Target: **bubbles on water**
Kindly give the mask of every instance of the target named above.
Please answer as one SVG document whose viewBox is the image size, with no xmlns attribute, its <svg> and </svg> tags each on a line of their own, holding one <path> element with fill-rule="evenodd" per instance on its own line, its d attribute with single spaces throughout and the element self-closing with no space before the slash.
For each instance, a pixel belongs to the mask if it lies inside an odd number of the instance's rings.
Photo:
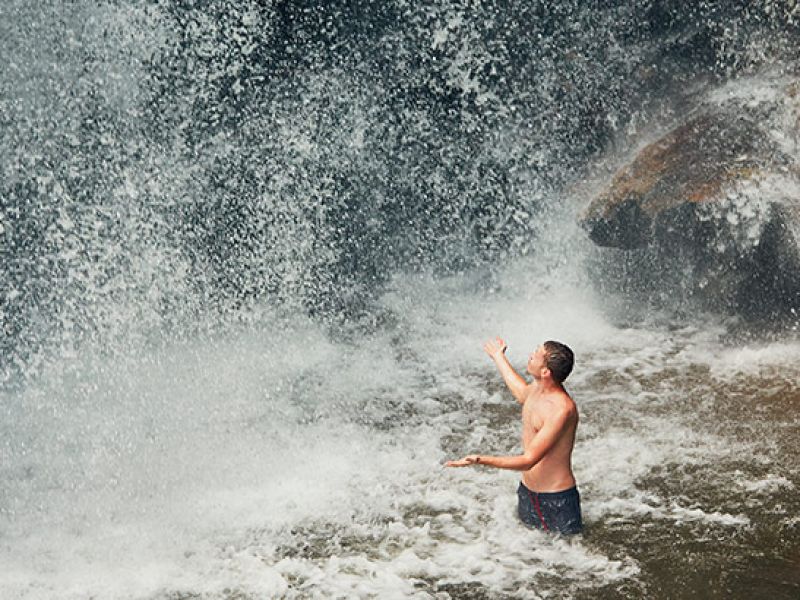
<svg viewBox="0 0 800 600">
<path fill-rule="evenodd" d="M 14 521 L 4 530 L 17 554 L 3 556 L 2 587 L 35 598 L 32 582 L 47 595 L 60 590 L 116 596 L 131 592 L 155 598 L 176 594 L 379 594 L 394 588 L 423 596 L 439 592 L 531 595 L 629 585 L 652 576 L 649 557 L 638 554 L 639 542 L 615 546 L 615 532 L 673 530 L 689 538 L 708 536 L 734 540 L 759 524 L 736 506 L 739 492 L 716 490 L 728 483 L 767 506 L 792 485 L 794 475 L 767 462 L 762 476 L 745 466 L 729 477 L 725 461 L 751 447 L 723 433 L 714 434 L 693 419 L 698 410 L 718 410 L 700 383 L 681 389 L 673 373 L 700 370 L 710 360 L 712 379 L 728 382 L 738 363 L 759 369 L 784 362 L 794 346 L 754 348 L 739 361 L 737 353 L 717 346 L 721 330 L 618 328 L 606 322 L 574 288 L 537 277 L 533 261 L 497 276 L 491 295 L 479 277 L 397 278 L 382 303 L 396 316 L 384 333 L 332 342 L 310 322 L 296 318 L 257 333 L 237 331 L 212 343 L 178 345 L 143 359 L 90 365 L 72 384 L 4 399 L 4 407 L 25 419 L 6 420 L 2 438 L 11 444 L 13 470 L 3 475 L 10 484 Z M 443 471 L 441 461 L 471 449 L 513 454 L 518 441 L 518 409 L 486 362 L 479 341 L 495 332 L 506 336 L 515 365 L 543 337 L 562 339 L 575 348 L 579 363 L 568 384 L 582 411 L 581 434 L 574 458 L 588 529 L 584 540 L 554 540 L 517 524 L 514 501 L 515 474 L 496 471 Z M 136 584 L 114 566 L 120 559 L 146 576 Z"/>
<path fill-rule="evenodd" d="M 520 529 L 513 514 L 513 475 L 496 473 L 442 474 L 441 460 L 470 446 L 511 452 L 518 433 L 514 403 L 508 406 L 478 347 L 484 336 L 506 334 L 515 362 L 543 338 L 566 339 L 585 365 L 572 379 L 585 411 L 585 436 L 576 454 L 589 517 L 629 532 L 613 502 L 660 523 L 743 529 L 740 512 L 715 498 L 681 498 L 663 481 L 646 482 L 656 465 L 674 454 L 680 482 L 697 482 L 680 467 L 702 468 L 737 444 L 692 431 L 681 412 L 671 412 L 670 367 L 696 368 L 693 349 L 660 330 L 617 328 L 598 314 L 582 268 L 588 245 L 573 223 L 574 205 L 554 206 L 555 191 L 610 140 L 650 93 L 658 97 L 672 79 L 694 72 L 718 20 L 687 37 L 683 3 L 668 20 L 652 2 L 591 11 L 572 1 L 547 6 L 526 2 L 467 10 L 445 2 L 423 9 L 406 2 L 320 4 L 315 12 L 291 3 L 162 1 L 138 5 L 74 3 L 63 9 L 17 1 L 6 3 L 0 29 L 9 61 L 0 85 L 2 171 L 0 225 L 1 384 L 24 384 L 2 393 L 0 521 L 4 538 L 0 588 L 20 597 L 124 597 L 344 594 L 556 594 L 647 577 L 635 544 L 554 540 Z M 794 475 L 771 469 L 742 476 L 768 504 Z M 735 359 L 711 343 L 709 370 L 721 379 Z M 781 351 L 769 348 L 741 370 L 782 363 Z M 705 348 L 703 334 L 687 330 L 673 334 Z M 351 325 L 325 331 L 304 316 Z"/>
</svg>

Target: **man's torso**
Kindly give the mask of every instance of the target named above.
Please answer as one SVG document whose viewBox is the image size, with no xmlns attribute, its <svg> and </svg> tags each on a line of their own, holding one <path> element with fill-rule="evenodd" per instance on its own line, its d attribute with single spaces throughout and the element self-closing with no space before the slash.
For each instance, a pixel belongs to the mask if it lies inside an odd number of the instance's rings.
<svg viewBox="0 0 800 600">
<path fill-rule="evenodd" d="M 541 428 L 549 413 L 561 409 L 566 405 L 573 409 L 566 428 L 560 435 L 555 444 L 539 462 L 530 470 L 523 472 L 522 481 L 526 487 L 537 492 L 558 492 L 575 486 L 575 481 L 571 468 L 571 458 L 578 418 L 572 399 L 564 392 L 543 394 L 534 388 L 529 393 L 523 405 L 523 431 L 522 436 L 523 448 L 527 446 Z"/>
</svg>

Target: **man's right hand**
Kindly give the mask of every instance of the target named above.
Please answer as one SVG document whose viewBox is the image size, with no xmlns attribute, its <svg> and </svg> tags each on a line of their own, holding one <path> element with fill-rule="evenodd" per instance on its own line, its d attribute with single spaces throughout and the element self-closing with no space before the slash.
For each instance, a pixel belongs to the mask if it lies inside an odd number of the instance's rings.
<svg viewBox="0 0 800 600">
<path fill-rule="evenodd" d="M 494 360 L 501 358 L 507 348 L 507 344 L 500 338 L 498 337 L 494 340 L 490 340 L 485 343 L 483 347 L 486 353 Z"/>
</svg>

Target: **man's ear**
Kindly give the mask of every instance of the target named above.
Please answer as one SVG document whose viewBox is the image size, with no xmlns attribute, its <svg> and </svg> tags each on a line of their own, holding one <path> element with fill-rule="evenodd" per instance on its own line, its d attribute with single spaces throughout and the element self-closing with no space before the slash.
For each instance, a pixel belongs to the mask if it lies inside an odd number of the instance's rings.
<svg viewBox="0 0 800 600">
<path fill-rule="evenodd" d="M 551 378 L 551 370 L 547 367 L 546 366 L 542 368 L 541 373 L 541 377 L 546 378 Z"/>
</svg>

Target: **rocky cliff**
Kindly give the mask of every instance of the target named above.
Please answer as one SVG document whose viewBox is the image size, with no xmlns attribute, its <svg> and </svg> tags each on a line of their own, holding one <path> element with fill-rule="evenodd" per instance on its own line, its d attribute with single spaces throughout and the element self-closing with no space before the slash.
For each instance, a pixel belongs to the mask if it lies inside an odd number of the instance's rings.
<svg viewBox="0 0 800 600">
<path fill-rule="evenodd" d="M 626 250 L 608 256 L 601 281 L 625 292 L 676 303 L 690 302 L 744 317 L 749 320 L 795 323 L 800 312 L 800 170 L 798 143 L 800 136 L 800 82 L 783 80 L 765 88 L 730 85 L 710 97 L 659 138 L 644 146 L 627 164 L 622 165 L 603 189 L 591 200 L 581 223 L 597 246 Z"/>
</svg>

